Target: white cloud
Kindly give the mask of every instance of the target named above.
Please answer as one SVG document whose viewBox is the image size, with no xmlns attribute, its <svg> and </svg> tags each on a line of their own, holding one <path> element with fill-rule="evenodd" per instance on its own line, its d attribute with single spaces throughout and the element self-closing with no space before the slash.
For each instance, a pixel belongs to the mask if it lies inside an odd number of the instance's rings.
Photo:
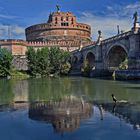
<svg viewBox="0 0 140 140">
<path fill-rule="evenodd" d="M 134 13 L 134 12 L 138 11 L 136 12 L 140 13 L 140 2 L 135 2 L 137 3 L 132 3 L 128 5 L 123 6 L 121 5 L 114 4 L 113 6 L 107 6 L 106 9 L 107 16 L 124 17 L 129 17 L 130 18 L 131 16 L 131 19 Z"/>
<path fill-rule="evenodd" d="M 90 13 L 85 12 L 81 14 L 83 15 L 77 20 L 83 23 L 87 23 L 87 24 L 91 25 L 92 31 L 92 36 L 94 40 L 97 39 L 97 34 L 98 30 L 101 30 L 102 32 L 103 38 L 107 38 L 109 37 L 117 34 L 117 25 L 119 25 L 120 26 L 120 30 L 126 31 L 130 29 L 131 27 L 131 23 L 130 19 L 126 18 L 120 18 L 112 17 L 112 16 L 110 17 L 96 16 Z"/>
<path fill-rule="evenodd" d="M 18 17 L 10 15 L 8 15 L 0 14 L 0 18 L 9 19 L 13 19 L 18 18 Z"/>
<path fill-rule="evenodd" d="M 15 26 L 12 26 L 12 32 L 16 34 L 24 34 L 25 32 L 25 28 L 21 27 L 17 25 L 13 25 Z"/>
<path fill-rule="evenodd" d="M 14 39 L 12 38 L 19 39 L 25 39 L 25 28 L 18 25 L 9 25 L 11 26 L 8 25 L 0 24 L 0 37 L 1 39 L 5 39 L 9 38 L 9 34 L 8 36 L 9 32 L 11 33 L 11 38 Z"/>
<path fill-rule="evenodd" d="M 131 9 L 134 10 L 132 9 L 136 10 L 140 10 L 140 2 L 135 2 L 137 3 L 130 4 L 125 7 L 125 8 L 130 9 Z"/>
<path fill-rule="evenodd" d="M 78 21 L 83 22 L 81 23 L 86 23 L 90 25 L 91 25 L 92 29 L 92 36 L 94 40 L 97 39 L 97 34 L 98 30 L 101 30 L 103 35 L 103 38 L 107 38 L 117 34 L 117 25 L 121 26 L 120 27 L 120 30 L 127 31 L 131 29 L 133 25 L 133 16 L 134 12 L 136 12 L 140 13 L 140 2 L 138 2 L 124 6 L 119 5 L 107 6 L 105 11 L 102 12 L 102 14 L 95 13 L 89 12 L 82 12 L 80 17 L 78 17 Z"/>
</svg>

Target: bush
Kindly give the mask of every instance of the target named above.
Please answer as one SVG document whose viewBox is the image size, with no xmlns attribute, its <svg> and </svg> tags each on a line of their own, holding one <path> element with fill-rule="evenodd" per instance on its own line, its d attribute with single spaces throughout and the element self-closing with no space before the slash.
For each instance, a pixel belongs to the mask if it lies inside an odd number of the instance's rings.
<svg viewBox="0 0 140 140">
<path fill-rule="evenodd" d="M 119 69 L 121 70 L 125 70 L 128 69 L 128 58 L 124 58 L 126 59 L 119 65 Z"/>
<path fill-rule="evenodd" d="M 65 75 L 69 73 L 71 66 L 69 62 L 65 62 L 67 63 L 62 64 L 61 69 L 61 74 Z"/>
<path fill-rule="evenodd" d="M 7 49 L 3 48 L 4 49 L 0 48 L 0 77 L 5 77 L 9 75 L 10 75 L 10 71 L 12 63 L 13 57 L 12 55 Z"/>
<path fill-rule="evenodd" d="M 82 72 L 87 73 L 88 73 L 92 70 L 87 60 L 84 60 L 83 66 L 81 70 Z"/>
</svg>

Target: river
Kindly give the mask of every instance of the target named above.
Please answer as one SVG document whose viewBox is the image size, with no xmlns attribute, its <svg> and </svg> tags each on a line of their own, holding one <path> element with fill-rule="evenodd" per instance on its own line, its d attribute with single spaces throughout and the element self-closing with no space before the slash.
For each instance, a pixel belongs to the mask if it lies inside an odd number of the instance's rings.
<svg viewBox="0 0 140 140">
<path fill-rule="evenodd" d="M 46 139 L 51 140 L 101 140 L 107 140 L 111 139 L 116 140 L 123 140 L 125 139 L 130 140 L 134 139 L 136 140 L 140 139 L 140 81 L 121 81 L 105 80 L 88 78 L 76 77 L 65 77 L 61 78 L 43 78 L 23 80 L 11 80 L 1 79 L 0 82 L 0 139 L 5 140 L 42 140 Z M 112 99 L 111 94 L 115 95 L 118 101 L 116 105 Z"/>
</svg>

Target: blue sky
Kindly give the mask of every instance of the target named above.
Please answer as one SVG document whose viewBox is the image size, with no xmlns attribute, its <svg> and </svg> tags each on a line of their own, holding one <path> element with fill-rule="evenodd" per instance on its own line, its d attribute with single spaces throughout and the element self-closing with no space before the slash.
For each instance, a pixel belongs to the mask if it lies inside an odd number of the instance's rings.
<svg viewBox="0 0 140 140">
<path fill-rule="evenodd" d="M 57 3 L 61 6 L 61 11 L 70 11 L 74 13 L 77 17 L 77 21 L 89 24 L 92 26 L 92 38 L 95 40 L 97 37 L 97 31 L 101 29 L 104 38 L 114 35 L 117 33 L 117 25 L 120 25 L 121 30 L 125 30 L 124 31 L 128 30 L 132 27 L 133 19 L 132 21 L 133 14 L 136 10 L 140 13 L 140 1 L 138 0 L 1 0 L 0 3 L 0 39 L 7 38 L 8 38 L 8 25 L 11 25 L 12 37 L 13 38 L 25 39 L 24 31 L 26 27 L 27 27 L 33 24 L 42 23 L 46 22 L 48 18 L 49 13 L 55 11 L 56 9 L 55 7 Z"/>
</svg>

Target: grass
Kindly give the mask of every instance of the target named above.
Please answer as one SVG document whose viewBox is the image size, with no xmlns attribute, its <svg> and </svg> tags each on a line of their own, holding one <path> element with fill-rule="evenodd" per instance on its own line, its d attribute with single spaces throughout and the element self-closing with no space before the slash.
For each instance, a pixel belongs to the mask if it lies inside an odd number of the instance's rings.
<svg viewBox="0 0 140 140">
<path fill-rule="evenodd" d="M 11 70 L 10 73 L 11 78 L 29 78 L 30 76 L 31 75 L 27 74 L 27 71 L 19 70 Z"/>
</svg>

